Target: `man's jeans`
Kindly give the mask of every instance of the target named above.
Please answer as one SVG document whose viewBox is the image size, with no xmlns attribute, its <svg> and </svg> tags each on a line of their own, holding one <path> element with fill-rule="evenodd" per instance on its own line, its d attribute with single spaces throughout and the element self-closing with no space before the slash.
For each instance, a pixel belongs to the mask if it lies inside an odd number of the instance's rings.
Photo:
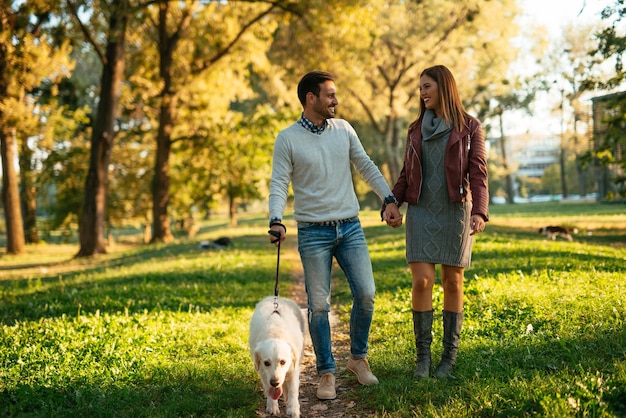
<svg viewBox="0 0 626 418">
<path fill-rule="evenodd" d="M 358 360 L 367 356 L 369 334 L 374 308 L 375 286 L 371 262 L 364 234 L 358 218 L 352 218 L 348 220 L 324 223 L 316 223 L 298 222 L 298 247 L 304 271 L 305 283 L 308 299 L 308 318 L 310 334 L 316 355 L 316 367 L 319 375 L 336 372 L 336 366 L 332 352 L 329 318 L 331 291 L 331 276 L 333 256 L 345 274 L 353 296 L 353 303 L 350 320 L 351 355 Z"/>
</svg>

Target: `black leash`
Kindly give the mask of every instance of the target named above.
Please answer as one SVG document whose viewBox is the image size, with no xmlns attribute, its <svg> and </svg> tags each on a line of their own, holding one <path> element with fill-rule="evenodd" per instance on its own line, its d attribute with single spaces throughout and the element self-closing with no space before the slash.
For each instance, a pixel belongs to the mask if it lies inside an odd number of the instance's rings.
<svg viewBox="0 0 626 418">
<path fill-rule="evenodd" d="M 275 313 L 279 313 L 278 310 L 278 301 L 277 301 L 279 294 L 279 276 L 280 254 L 280 245 L 281 247 L 280 239 L 281 235 L 279 231 L 269 230 L 268 233 L 277 238 L 270 243 L 277 244 L 277 257 L 276 274 L 274 290 L 274 303 Z"/>
</svg>

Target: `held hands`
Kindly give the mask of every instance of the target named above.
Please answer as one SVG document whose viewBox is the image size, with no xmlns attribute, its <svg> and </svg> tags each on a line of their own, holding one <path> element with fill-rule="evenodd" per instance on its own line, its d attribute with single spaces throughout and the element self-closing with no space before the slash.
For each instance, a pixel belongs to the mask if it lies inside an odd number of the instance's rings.
<svg viewBox="0 0 626 418">
<path fill-rule="evenodd" d="M 470 235 L 473 235 L 477 233 L 483 232 L 485 227 L 485 222 L 482 216 L 478 215 L 472 215 L 470 221 L 470 229 L 471 227 Z"/>
<path fill-rule="evenodd" d="M 383 221 L 386 221 L 387 225 L 396 228 L 400 227 L 402 224 L 403 217 L 399 210 L 398 206 L 394 203 L 389 203 L 391 204 L 386 205 L 385 209 L 383 212 Z"/>
</svg>

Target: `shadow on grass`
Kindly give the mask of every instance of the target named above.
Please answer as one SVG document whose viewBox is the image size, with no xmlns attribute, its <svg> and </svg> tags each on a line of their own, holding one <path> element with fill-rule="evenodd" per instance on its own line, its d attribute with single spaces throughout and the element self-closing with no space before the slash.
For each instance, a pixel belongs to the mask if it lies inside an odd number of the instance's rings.
<svg viewBox="0 0 626 418">
<path fill-rule="evenodd" d="M 626 328 L 604 324 L 593 331 L 575 338 L 555 339 L 529 337 L 515 340 L 497 339 L 498 330 L 493 330 L 494 337 L 483 344 L 474 344 L 471 349 L 463 347 L 463 337 L 455 372 L 456 380 L 426 379 L 416 380 L 412 376 L 415 365 L 415 351 L 409 329 L 400 331 L 408 343 L 393 342 L 397 352 L 381 357 L 382 365 L 375 359 L 370 360 L 381 382 L 380 387 L 364 389 L 360 395 L 379 410 L 390 412 L 422 410 L 425 416 L 433 416 L 432 411 L 449 411 L 453 405 L 471 407 L 462 416 L 543 416 L 554 413 L 549 402 L 575 400 L 586 416 L 606 416 L 602 411 L 610 410 L 616 416 L 626 416 L 626 377 L 623 372 L 616 372 L 617 364 L 625 362 Z M 436 331 L 433 343 L 433 368 L 441 356 L 441 333 Z M 570 413 L 549 416 L 576 416 L 571 404 L 562 404 Z M 474 340 L 469 334 L 464 341 Z M 434 330 L 441 327 L 437 323 Z"/>
<path fill-rule="evenodd" d="M 246 376 L 235 376 L 204 369 L 197 369 L 187 376 L 182 376 L 163 368 L 150 377 L 127 381 L 122 384 L 99 385 L 85 382 L 73 382 L 63 386 L 33 385 L 22 384 L 14 386 L 9 390 L 0 390 L 0 415 L 7 417 L 28 416 L 92 417 L 108 418 L 113 417 L 155 418 L 160 417 L 186 417 L 254 416 L 256 407 L 263 402 L 260 393 Z"/>
<path fill-rule="evenodd" d="M 93 313 L 109 313 L 126 312 L 130 314 L 144 311 L 163 310 L 178 312 L 195 311 L 207 311 L 220 307 L 242 307 L 253 306 L 261 295 L 273 295 L 276 266 L 276 251 L 263 236 L 241 236 L 235 240 L 233 246 L 223 250 L 199 250 L 196 244 L 174 244 L 158 246 L 146 246 L 118 257 L 102 261 L 88 268 L 78 267 L 72 271 L 44 278 L 0 281 L 0 323 L 11 325 L 18 321 Z M 284 272 L 281 276 L 281 283 L 287 284 L 295 279 Z M 287 271 L 289 265 L 283 265 L 283 272 Z M 164 265 L 163 269 L 154 268 L 160 264 Z"/>
<path fill-rule="evenodd" d="M 273 289 L 276 254 L 265 238 L 251 235 L 237 238 L 234 248 L 221 252 L 199 252 L 194 243 L 142 247 L 99 265 L 53 277 L 31 280 L 0 282 L 0 323 L 11 324 L 18 321 L 97 311 L 106 312 L 156 310 L 185 311 L 196 308 L 205 311 L 225 306 L 234 307 L 251 306 Z M 600 329 L 588 336 L 562 341 L 529 340 L 516 345 L 504 343 L 495 338 L 499 330 L 494 328 L 488 343 L 461 350 L 458 367 L 459 381 L 445 382 L 432 379 L 423 382 L 412 379 L 412 354 L 409 350 L 379 355 L 380 363 L 372 356 L 372 365 L 382 382 L 378 387 L 360 388 L 346 396 L 358 398 L 357 405 L 369 405 L 376 411 L 410 411 L 430 406 L 441 412 L 454 400 L 463 405 L 477 405 L 476 395 L 490 397 L 491 406 L 483 406 L 476 416 L 517 416 L 544 413 L 541 400 L 559 394 L 563 400 L 575 387 L 581 370 L 590 375 L 598 369 L 610 377 L 610 362 L 624 357 L 623 348 L 626 344 L 624 331 Z M 254 409 L 263 403 L 250 367 L 247 374 L 220 364 L 210 364 L 210 357 L 205 368 L 191 366 L 188 373 L 162 365 L 144 375 L 128 377 L 112 386 L 76 381 L 55 385 L 22 385 L 0 392 L 0 413 L 10 416 L 112 416 L 162 417 L 181 416 L 254 416 Z M 531 251 L 516 253 L 514 259 L 505 251 L 475 252 L 475 268 L 468 269 L 466 277 L 470 278 L 488 269 L 489 275 L 541 269 L 578 269 L 570 252 L 563 250 L 540 256 Z M 377 282 L 379 292 L 394 292 L 398 286 L 408 287 L 405 257 L 401 254 L 374 265 L 375 274 L 384 264 L 386 278 Z M 612 386 L 600 395 L 612 411 L 624 413 L 624 381 L 611 381 Z M 366 236 L 382 240 L 403 240 L 403 230 L 392 230 L 385 226 L 366 227 Z M 136 270 L 143 265 L 149 266 L 178 258 L 186 259 L 184 266 L 146 272 Z M 551 393 L 552 387 L 536 385 L 529 391 L 524 390 L 536 377 L 561 381 L 564 389 Z M 352 301 L 345 285 L 334 296 L 333 304 L 343 312 Z M 582 266 L 614 266 L 607 257 L 583 255 Z M 222 266 L 196 263 L 200 257 L 220 257 Z M 228 354 L 248 360 L 241 347 L 228 347 Z M 230 257 L 239 254 L 244 258 L 235 265 L 229 263 Z M 104 278 L 83 278 L 105 272 Z M 412 344 L 405 331 L 404 344 Z M 283 273 L 282 278 L 288 282 L 293 279 Z M 567 261 L 556 264 L 554 260 L 563 258 Z"/>
<path fill-rule="evenodd" d="M 495 249 L 485 250 L 478 247 L 480 242 L 475 243 L 470 267 L 465 270 L 465 279 L 469 284 L 475 277 L 517 274 L 530 275 L 537 272 L 546 271 L 596 271 L 617 272 L 626 270 L 626 261 L 614 257 L 582 252 L 574 243 L 566 241 L 559 242 L 554 250 L 544 250 L 547 245 L 554 247 L 552 242 L 546 242 L 545 237 L 519 228 L 497 226 L 478 238 L 478 240 L 506 244 L 499 246 L 484 246 Z M 398 287 L 410 287 L 410 273 L 407 277 L 407 264 L 404 252 L 404 228 L 393 230 L 386 226 L 365 227 L 366 236 L 381 241 L 393 241 L 403 249 L 394 255 L 385 255 L 383 260 L 373 259 L 374 274 L 384 268 L 386 278 L 382 281 L 377 281 L 377 289 L 382 292 L 391 291 Z M 588 244 L 613 246 L 617 240 L 626 241 L 626 235 L 616 235 L 601 237 L 589 237 Z M 536 241 L 536 245 L 529 247 L 516 245 L 522 240 Z M 438 281 L 440 284 L 440 272 L 437 266 Z M 387 254 L 383 248 L 380 253 Z M 506 246 L 509 241 L 512 246 Z M 374 251 L 370 250 L 374 256 Z"/>
</svg>

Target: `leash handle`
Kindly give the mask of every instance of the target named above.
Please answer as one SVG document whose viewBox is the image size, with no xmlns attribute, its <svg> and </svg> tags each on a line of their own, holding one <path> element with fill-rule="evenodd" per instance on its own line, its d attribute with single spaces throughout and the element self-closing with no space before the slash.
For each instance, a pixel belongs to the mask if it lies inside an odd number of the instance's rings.
<svg viewBox="0 0 626 418">
<path fill-rule="evenodd" d="M 276 276 L 274 290 L 274 296 L 278 299 L 279 291 L 279 276 L 280 254 L 280 248 L 281 244 L 280 239 L 281 235 L 279 231 L 269 229 L 268 233 L 276 238 L 276 240 L 270 242 L 272 243 L 277 244 L 277 257 Z M 275 307 L 277 304 L 276 299 L 275 300 Z"/>
</svg>

